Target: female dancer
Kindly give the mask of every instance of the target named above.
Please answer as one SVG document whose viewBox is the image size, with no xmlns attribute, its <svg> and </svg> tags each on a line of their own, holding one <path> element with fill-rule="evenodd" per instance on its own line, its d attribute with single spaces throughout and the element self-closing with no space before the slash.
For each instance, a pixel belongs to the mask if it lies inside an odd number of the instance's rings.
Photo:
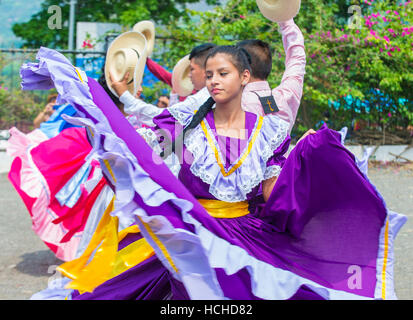
<svg viewBox="0 0 413 320">
<path fill-rule="evenodd" d="M 273 299 L 307 298 L 340 299 L 395 298 L 393 283 L 393 241 L 405 218 L 388 210 L 382 198 L 355 161 L 354 156 L 342 146 L 340 134 L 325 127 L 301 140 L 287 158 L 283 156 L 289 145 L 288 123 L 273 115 L 263 118 L 240 109 L 242 92 L 250 74 L 248 58 L 244 50 L 231 46 L 217 47 L 206 60 L 207 86 L 212 98 L 197 108 L 167 109 L 153 119 L 156 127 L 168 131 L 175 142 L 183 141 L 181 152 L 182 165 L 177 179 L 159 158 L 119 113 L 102 88 L 94 81 L 80 79 L 70 63 L 56 60 L 47 65 L 42 64 L 41 76 L 61 69 L 69 86 L 54 82 L 63 99 L 69 100 L 85 116 L 76 121 L 87 126 L 92 147 L 97 150 L 104 174 L 116 195 L 111 216 L 137 227 L 172 280 L 172 290 L 179 287 L 181 296 L 193 299 Z M 154 280 L 167 277 L 158 266 L 152 268 L 159 273 L 151 278 L 143 271 L 155 257 L 147 253 L 131 268 L 102 283 L 92 292 L 77 296 L 87 298 L 120 298 L 124 289 L 130 294 L 121 298 L 137 296 L 144 291 L 164 291 L 151 297 L 165 298 L 166 283 Z M 261 187 L 265 202 L 262 206 L 251 206 Z M 86 265 L 82 270 L 93 269 L 94 265 Z M 118 246 L 119 252 L 128 247 Z M 42 51 L 38 57 L 42 62 Z"/>
</svg>

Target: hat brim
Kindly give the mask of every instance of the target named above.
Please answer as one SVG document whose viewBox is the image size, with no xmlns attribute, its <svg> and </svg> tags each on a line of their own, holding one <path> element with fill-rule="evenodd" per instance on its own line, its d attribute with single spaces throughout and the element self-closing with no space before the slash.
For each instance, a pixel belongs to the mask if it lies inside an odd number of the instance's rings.
<svg viewBox="0 0 413 320">
<path fill-rule="evenodd" d="M 193 92 L 194 88 L 193 84 L 189 77 L 190 68 L 190 64 L 189 55 L 186 56 L 179 60 L 175 66 L 172 72 L 172 81 L 171 79 L 173 89 L 179 96 L 184 97 L 189 96 Z"/>
<path fill-rule="evenodd" d="M 268 0 L 256 0 L 257 5 L 259 9 L 263 16 L 270 20 L 274 22 L 284 22 L 289 20 L 295 17 L 299 13 L 301 2 L 301 0 L 280 0 L 276 1 L 272 0 L 270 3 Z"/>
<path fill-rule="evenodd" d="M 135 24 L 132 30 L 133 31 L 142 33 L 145 37 L 147 41 L 147 49 L 148 55 L 149 57 L 152 53 L 154 48 L 155 40 L 155 26 L 153 22 L 148 20 L 144 20 L 139 22 Z"/>
<path fill-rule="evenodd" d="M 115 38 L 109 47 L 107 51 L 105 65 L 105 78 L 107 83 L 110 90 L 115 96 L 119 97 L 115 90 L 112 87 L 112 81 L 110 75 L 110 71 L 112 66 L 113 58 L 114 53 L 121 49 L 130 48 L 135 49 L 138 54 L 138 60 L 136 64 L 130 72 L 128 80 L 128 90 L 131 94 L 135 96 L 139 85 L 141 84 L 143 76 L 146 63 L 147 55 L 147 42 L 145 37 L 142 33 L 134 31 L 130 31 L 122 34 Z M 122 79 L 114 79 L 116 82 Z"/>
</svg>

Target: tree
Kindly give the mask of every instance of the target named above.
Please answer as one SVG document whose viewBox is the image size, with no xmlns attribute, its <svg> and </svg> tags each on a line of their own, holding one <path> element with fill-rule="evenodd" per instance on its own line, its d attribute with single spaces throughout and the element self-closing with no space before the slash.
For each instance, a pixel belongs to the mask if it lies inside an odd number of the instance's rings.
<svg viewBox="0 0 413 320">
<path fill-rule="evenodd" d="M 348 24 L 341 29 L 336 31 L 336 39 L 317 34 L 319 41 L 326 44 L 335 64 L 341 65 L 344 69 L 345 82 L 349 84 L 347 93 L 347 85 L 340 92 L 340 97 L 335 97 L 334 101 L 339 101 L 338 107 L 330 108 L 337 125 L 349 125 L 351 120 L 355 118 L 364 120 L 371 124 L 377 125 L 384 135 L 386 130 L 394 131 L 398 128 L 405 128 L 413 124 L 413 47 L 410 39 L 413 32 L 413 27 L 409 24 L 413 21 L 412 2 L 382 1 L 366 2 L 362 10 L 363 15 L 359 17 L 361 24 L 360 28 L 351 28 Z M 321 52 L 312 58 L 320 60 L 325 56 Z M 352 95 L 352 99 L 348 100 L 348 95 Z"/>
<path fill-rule="evenodd" d="M 334 120 L 332 127 L 339 130 L 343 126 L 351 127 L 353 118 L 360 118 L 381 123 L 387 118 L 387 125 L 399 126 L 405 128 L 412 123 L 413 107 L 413 51 L 412 44 L 408 39 L 413 33 L 410 24 L 412 20 L 412 1 L 399 5 L 396 1 L 387 0 L 358 3 L 347 1 L 329 1 L 307 0 L 301 2 L 301 10 L 295 21 L 304 34 L 307 58 L 307 63 L 303 97 L 293 134 L 298 136 L 318 123 L 327 111 Z M 217 44 L 232 44 L 239 40 L 255 38 L 269 42 L 273 49 L 273 71 L 269 81 L 272 88 L 280 82 L 284 68 L 284 52 L 277 24 L 265 19 L 259 11 L 255 0 L 230 0 L 225 6 L 216 8 L 213 12 L 190 12 L 192 20 L 172 21 L 160 35 L 170 40 L 161 44 L 158 56 L 167 65 L 172 68 L 179 58 L 187 54 L 194 45 L 204 42 L 213 42 Z M 345 98 L 350 96 L 354 99 L 350 105 Z M 370 102 L 368 108 L 364 108 L 366 99 Z M 349 10 L 352 5 L 356 6 L 353 11 Z M 407 99 L 404 104 L 400 102 L 403 98 Z M 389 117 L 389 111 L 393 116 Z"/>
<path fill-rule="evenodd" d="M 361 119 L 377 125 L 377 129 L 383 132 L 413 126 L 413 45 L 411 40 L 413 33 L 413 1 L 373 0 L 369 1 L 333 0 L 322 1 L 314 0 L 301 1 L 301 9 L 295 21 L 304 34 L 307 58 L 307 64 L 303 96 L 293 135 L 299 136 L 310 128 L 315 128 L 326 112 L 330 112 L 331 126 L 334 130 L 345 126 L 351 127 L 353 119 Z M 199 12 L 185 9 L 185 3 L 196 2 L 191 0 L 174 1 L 175 6 L 169 6 L 173 1 L 162 1 L 162 6 L 155 0 L 143 0 L 127 2 L 121 1 L 105 1 L 111 4 L 111 10 L 96 11 L 96 0 L 87 1 L 94 10 L 85 20 L 98 19 L 107 19 L 112 22 L 118 22 L 130 28 L 134 23 L 143 19 L 151 19 L 157 22 L 157 40 L 153 58 L 158 60 L 160 64 L 172 69 L 178 60 L 189 53 L 195 45 L 206 42 L 213 42 L 217 44 L 233 44 L 239 40 L 256 38 L 266 41 L 271 44 L 273 52 L 273 71 L 269 80 L 271 87 L 278 85 L 284 70 L 284 52 L 277 24 L 266 19 L 259 11 L 255 0 L 228 0 L 225 5 L 215 7 L 213 11 Z M 38 42 L 43 45 L 43 38 Z M 79 7 L 84 2 L 79 1 Z M 107 15 L 108 11 L 114 15 Z"/>
<path fill-rule="evenodd" d="M 120 0 L 78 0 L 76 8 L 76 17 L 77 21 L 97 22 L 107 22 L 118 23 L 122 25 L 127 29 L 131 28 L 136 22 L 149 19 L 161 24 L 167 24 L 176 19 L 185 17 L 185 8 L 187 3 L 195 3 L 200 0 L 165 0 L 161 1 L 153 0 L 132 0 L 128 1 Z M 21 23 L 17 23 L 13 25 L 12 29 L 15 35 L 25 40 L 23 46 L 34 48 L 45 46 L 56 49 L 63 49 L 67 48 L 68 30 L 68 24 L 70 8 L 69 1 L 61 0 L 45 0 L 41 6 L 41 10 L 33 15 L 29 21 Z M 48 11 L 51 6 L 57 6 L 61 8 L 62 29 L 49 29 L 48 22 L 53 14 Z M 207 0 L 207 4 L 214 4 L 219 3 L 219 0 Z"/>
</svg>

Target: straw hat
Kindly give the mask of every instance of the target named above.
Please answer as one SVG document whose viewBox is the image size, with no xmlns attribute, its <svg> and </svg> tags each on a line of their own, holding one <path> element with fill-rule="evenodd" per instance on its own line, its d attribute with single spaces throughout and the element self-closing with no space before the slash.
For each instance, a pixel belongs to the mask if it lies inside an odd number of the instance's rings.
<svg viewBox="0 0 413 320">
<path fill-rule="evenodd" d="M 192 82 L 189 77 L 190 71 L 190 64 L 189 55 L 186 56 L 179 60 L 175 66 L 172 72 L 172 87 L 179 96 L 184 97 L 190 95 L 194 89 Z"/>
<path fill-rule="evenodd" d="M 145 36 L 139 32 L 129 31 L 118 36 L 111 44 L 107 52 L 105 66 L 105 77 L 109 88 L 115 96 L 118 96 L 112 87 L 112 82 L 110 78 L 110 71 L 115 79 L 116 80 L 122 80 L 127 72 L 129 72 L 128 85 L 128 91 L 135 96 L 138 86 L 141 84 L 147 57 L 147 44 Z"/>
<path fill-rule="evenodd" d="M 152 53 L 154 47 L 155 39 L 155 26 L 153 22 L 148 20 L 144 20 L 139 22 L 135 24 L 132 30 L 138 32 L 142 33 L 145 37 L 147 41 L 147 54 L 149 57 Z"/>
<path fill-rule="evenodd" d="M 297 15 L 300 9 L 301 0 L 256 0 L 257 5 L 263 16 L 270 20 L 274 22 L 284 22 L 293 18 Z"/>
</svg>

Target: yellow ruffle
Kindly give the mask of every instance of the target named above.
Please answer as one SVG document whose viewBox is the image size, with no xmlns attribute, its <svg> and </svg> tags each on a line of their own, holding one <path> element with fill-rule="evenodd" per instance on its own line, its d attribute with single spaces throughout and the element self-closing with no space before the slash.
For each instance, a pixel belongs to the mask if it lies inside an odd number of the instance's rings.
<svg viewBox="0 0 413 320">
<path fill-rule="evenodd" d="M 82 255 L 78 258 L 63 264 L 57 268 L 65 276 L 73 280 L 65 286 L 68 289 L 73 289 L 78 290 L 80 294 L 87 292 L 92 292 L 97 286 L 129 269 L 154 255 L 154 250 L 144 238 L 138 240 L 118 251 L 118 243 L 131 233 L 140 233 L 139 227 L 135 225 L 125 229 L 118 233 L 118 218 L 110 215 L 114 207 L 114 197 L 106 210 L 88 246 Z M 94 258 L 90 259 L 94 251 Z"/>
</svg>

